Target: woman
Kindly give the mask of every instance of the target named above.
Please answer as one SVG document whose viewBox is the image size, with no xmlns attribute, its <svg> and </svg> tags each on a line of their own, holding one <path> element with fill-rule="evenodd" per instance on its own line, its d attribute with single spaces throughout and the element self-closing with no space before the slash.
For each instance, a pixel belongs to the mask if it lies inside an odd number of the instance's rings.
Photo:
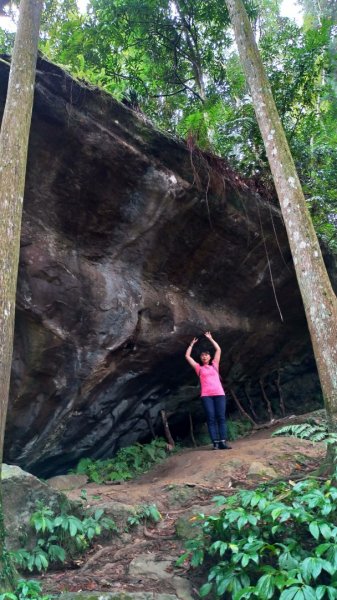
<svg viewBox="0 0 337 600">
<path fill-rule="evenodd" d="M 209 433 L 212 441 L 214 450 L 221 449 L 232 449 L 226 443 L 226 422 L 225 418 L 226 402 L 226 396 L 220 380 L 219 371 L 219 365 L 221 353 L 221 348 L 213 338 L 210 332 L 205 332 L 205 335 L 215 348 L 215 354 L 212 361 L 211 356 L 209 351 L 202 351 L 200 355 L 201 365 L 194 360 L 191 355 L 194 344 L 199 340 L 195 337 L 190 344 L 185 354 L 186 359 L 196 372 L 200 380 L 201 388 L 201 397 L 206 416 Z"/>
</svg>

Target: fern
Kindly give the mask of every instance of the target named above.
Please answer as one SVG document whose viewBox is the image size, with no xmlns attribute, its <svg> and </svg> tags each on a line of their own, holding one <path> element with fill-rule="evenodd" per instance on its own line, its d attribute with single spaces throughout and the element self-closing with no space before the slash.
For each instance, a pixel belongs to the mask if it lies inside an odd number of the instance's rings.
<svg viewBox="0 0 337 600">
<path fill-rule="evenodd" d="M 307 423 L 300 424 L 294 424 L 283 427 L 275 431 L 272 435 L 275 436 L 288 435 L 296 437 L 302 439 L 306 439 L 315 442 L 325 441 L 328 443 L 335 443 L 337 438 L 336 434 L 329 433 L 326 425 L 318 425 Z"/>
</svg>

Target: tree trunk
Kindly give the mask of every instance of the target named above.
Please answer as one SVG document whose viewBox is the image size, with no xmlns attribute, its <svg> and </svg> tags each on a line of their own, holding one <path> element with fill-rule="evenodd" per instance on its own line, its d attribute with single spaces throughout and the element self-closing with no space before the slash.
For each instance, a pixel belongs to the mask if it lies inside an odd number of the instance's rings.
<svg viewBox="0 0 337 600">
<path fill-rule="evenodd" d="M 320 380 L 330 431 L 337 431 L 337 301 L 326 270 L 317 238 L 285 135 L 252 31 L 247 14 L 241 0 L 226 0 L 240 55 L 252 96 L 253 102 L 279 199 L 288 236 L 297 278 L 303 301 Z"/>
<path fill-rule="evenodd" d="M 1 241 L 0 250 L 0 475 L 3 453 L 4 434 L 7 410 L 13 345 L 15 303 L 20 241 L 21 222 L 29 135 L 33 101 L 40 19 L 42 8 L 42 0 L 21 0 L 19 19 L 11 65 L 6 103 L 0 133 L 0 237 Z M 11 577 L 7 577 L 8 567 L 4 541 L 2 510 L 0 501 L 0 588 L 7 589 L 13 584 Z"/>
</svg>

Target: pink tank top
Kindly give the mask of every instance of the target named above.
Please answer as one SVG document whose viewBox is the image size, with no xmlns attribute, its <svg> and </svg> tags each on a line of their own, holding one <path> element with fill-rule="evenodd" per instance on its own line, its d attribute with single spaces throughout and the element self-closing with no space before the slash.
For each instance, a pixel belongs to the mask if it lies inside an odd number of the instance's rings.
<svg viewBox="0 0 337 600">
<path fill-rule="evenodd" d="M 225 393 L 219 377 L 219 368 L 216 362 L 211 365 L 197 365 L 195 368 L 196 372 L 199 377 L 201 386 L 201 396 L 212 396 L 225 395 Z"/>
</svg>

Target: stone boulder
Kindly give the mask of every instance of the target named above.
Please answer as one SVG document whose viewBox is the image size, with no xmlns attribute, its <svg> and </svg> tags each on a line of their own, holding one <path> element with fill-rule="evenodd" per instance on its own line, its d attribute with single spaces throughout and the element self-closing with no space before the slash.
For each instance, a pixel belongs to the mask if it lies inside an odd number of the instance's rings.
<svg viewBox="0 0 337 600">
<path fill-rule="evenodd" d="M 264 381 L 275 414 L 280 413 L 280 386 L 287 411 L 310 404 L 317 408 L 322 400 L 306 323 L 285 230 L 277 201 L 257 181 L 245 181 L 220 159 L 189 148 L 182 141 L 158 132 L 146 119 L 99 90 L 75 80 L 57 66 L 39 58 L 24 202 L 10 405 L 8 413 L 5 459 L 43 477 L 62 473 L 82 457 L 103 458 L 111 455 L 120 447 L 162 432 L 161 409 L 171 414 L 170 423 L 174 435 L 187 435 L 190 411 L 195 422 L 203 419 L 196 376 L 184 360 L 185 348 L 194 335 L 201 339 L 196 351 L 204 347 L 203 332 L 210 329 L 223 348 L 222 378 L 249 410 L 246 389 L 260 419 L 267 420 L 266 404 L 261 398 L 260 379 Z M 5 62 L 0 62 L 0 112 L 4 104 L 9 69 Z M 228 410 L 236 410 L 233 401 Z M 331 272 L 337 272 L 331 261 Z"/>
<path fill-rule="evenodd" d="M 24 471 L 18 466 L 2 464 L 2 487 L 3 505 L 6 533 L 7 531 L 6 544 L 9 550 L 17 549 L 22 547 L 29 548 L 35 545 L 36 536 L 33 529 L 30 525 L 30 519 L 33 513 L 37 510 L 39 505 L 48 506 L 58 515 L 64 508 L 73 513 L 78 512 L 78 503 L 70 502 L 64 494 L 54 490 L 34 476 Z"/>
<path fill-rule="evenodd" d="M 191 583 L 186 579 L 172 573 L 173 568 L 177 558 L 168 556 L 166 560 L 157 560 L 156 555 L 149 552 L 146 554 L 140 555 L 133 559 L 129 566 L 129 576 L 137 580 L 148 579 L 156 581 L 156 582 L 169 583 L 179 600 L 193 600 Z"/>
</svg>

